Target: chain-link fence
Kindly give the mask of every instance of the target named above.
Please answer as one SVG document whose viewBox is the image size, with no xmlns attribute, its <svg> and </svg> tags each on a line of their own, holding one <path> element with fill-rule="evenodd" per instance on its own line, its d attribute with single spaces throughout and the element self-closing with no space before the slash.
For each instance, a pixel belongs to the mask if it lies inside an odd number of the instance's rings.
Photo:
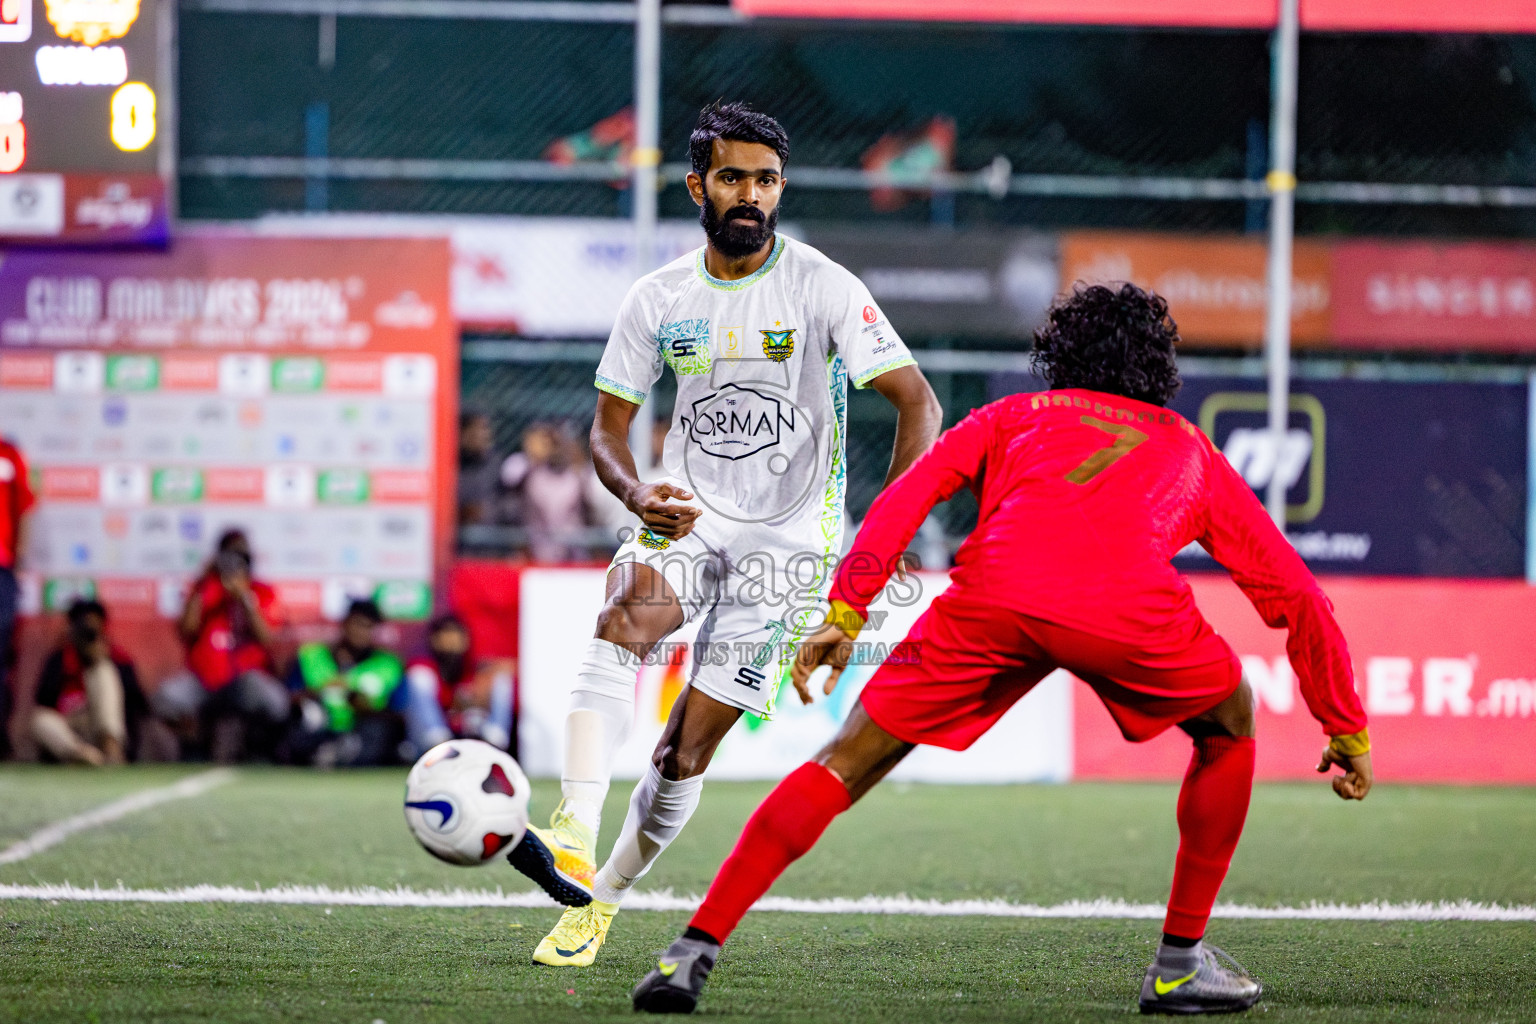
<svg viewBox="0 0 1536 1024">
<path fill-rule="evenodd" d="M 791 130 L 797 186 L 785 216 L 801 219 L 1256 231 L 1262 224 L 1269 94 L 1267 33 L 918 25 L 861 26 L 800 22 L 733 23 L 723 8 L 675 5 L 668 12 L 716 12 L 701 25 L 673 16 L 664 31 L 662 73 L 663 215 L 692 213 L 681 182 L 688 130 L 699 107 L 719 97 L 743 98 L 779 116 Z M 181 23 L 181 213 L 201 219 L 303 209 L 615 216 L 627 212 L 628 190 L 599 180 L 539 180 L 557 142 L 585 161 L 622 160 L 623 147 L 605 144 L 600 125 L 632 104 L 633 26 L 614 22 L 292 14 L 336 5 L 184 0 Z M 1298 148 L 1298 228 L 1314 232 L 1523 235 L 1536 227 L 1536 36 L 1307 35 L 1302 38 Z M 900 205 L 879 202 L 855 173 L 927 144 L 914 166 L 979 175 Z M 1394 185 L 1481 187 L 1467 195 L 1378 189 Z"/>
<path fill-rule="evenodd" d="M 461 405 L 466 414 L 488 416 L 494 438 L 491 457 L 499 466 L 513 460 L 500 479 L 509 491 L 522 486 L 521 455 L 529 449 L 532 432 L 549 427 L 581 444 L 592 422 L 598 393 L 593 386 L 593 368 L 601 353 L 601 343 L 518 342 L 515 348 L 493 341 L 469 342 L 464 348 Z M 847 432 L 847 512 L 850 523 L 857 524 L 883 485 L 891 457 L 896 419 L 894 407 L 872 390 L 849 390 Z M 533 541 L 523 503 L 513 500 L 502 502 L 503 513 L 460 529 L 460 549 L 468 553 L 497 554 L 528 550 Z M 988 399 L 985 371 L 928 371 L 929 380 L 945 409 L 947 427 Z M 615 549 L 623 515 L 610 516 L 611 508 L 587 514 L 586 530 L 568 533 L 556 560 L 606 556 Z M 952 551 L 975 523 L 975 502 L 968 491 L 936 510 L 933 529 L 935 547 Z M 670 423 L 676 382 L 666 373 L 647 397 L 659 423 Z M 582 474 L 591 473 L 585 449 L 571 471 Z M 1025 363 L 1017 358 L 1002 358 L 997 365 L 1022 370 Z"/>
<path fill-rule="evenodd" d="M 1270 84 L 1268 32 L 785 21 L 743 22 L 723 4 L 669 4 L 662 10 L 660 215 L 691 221 L 695 212 L 683 186 L 687 137 L 699 107 L 720 98 L 743 99 L 778 116 L 790 130 L 793 151 L 783 215 L 861 275 L 872 266 L 889 280 L 876 299 L 893 306 L 910 282 L 964 290 L 991 273 L 1000 293 L 994 306 L 1023 324 L 1057 286 L 1051 233 L 1080 227 L 1260 235 L 1266 224 Z M 621 3 L 405 3 L 389 0 L 181 0 L 181 216 L 225 220 L 287 211 L 629 217 L 634 114 L 634 9 Z M 1536 36 L 1305 34 L 1300 45 L 1296 223 L 1299 234 L 1520 238 L 1536 234 Z M 527 449 L 557 443 L 576 464 L 597 397 L 590 380 L 604 330 L 578 331 L 586 340 L 532 342 L 517 335 L 572 337 L 570 327 L 465 337 L 463 405 L 488 415 L 493 484 L 513 492 L 526 483 Z M 893 317 L 916 349 L 951 422 L 989 398 L 993 372 L 1020 359 L 1028 331 L 969 330 L 952 302 L 920 322 L 912 310 Z M 876 394 L 856 391 L 849 399 L 849 515 L 856 522 L 880 487 L 888 464 L 895 414 Z M 547 302 L 519 301 L 521 312 L 592 299 L 592 277 L 568 273 L 543 250 L 516 270 Z M 460 536 L 467 551 L 521 550 L 538 542 L 513 501 Z M 584 534 L 565 536 L 564 557 L 598 557 L 613 545 L 613 524 L 594 512 Z M 865 228 L 902 229 L 904 249 L 929 253 L 922 266 L 884 252 L 859 268 L 857 254 L 880 250 Z M 965 497 L 940 510 L 936 526 L 951 549 L 975 519 Z M 666 378 L 653 395 L 659 419 L 671 410 Z M 972 365 L 950 356 L 1007 347 Z M 968 247 L 971 264 L 952 260 L 953 246 Z M 1253 343 L 1225 336 L 1202 344 Z"/>
<path fill-rule="evenodd" d="M 1364 480 L 1330 478 L 1334 514 L 1293 524 L 1298 542 L 1321 568 L 1358 570 L 1373 563 L 1388 572 L 1470 576 L 1518 576 L 1523 548 L 1525 480 L 1521 433 L 1531 370 L 1526 366 L 1480 362 L 1411 362 L 1315 356 L 1297 363 L 1297 390 L 1332 403 L 1327 445 L 1317 433 L 1311 459 L 1334 465 L 1330 473 L 1364 473 Z M 522 462 L 534 433 L 546 425 L 579 442 L 591 423 L 597 395 L 591 373 L 603 345 L 596 342 L 510 342 L 469 341 L 464 348 L 463 407 L 488 415 L 494 430 L 493 456 L 497 464 Z M 1029 374 L 1028 353 L 930 348 L 918 349 L 918 361 L 945 410 L 945 426 L 1004 394 L 1044 386 Z M 855 529 L 885 481 L 895 426 L 895 410 L 872 389 L 849 392 L 847 442 L 847 529 Z M 1211 430 L 1204 411 L 1227 408 L 1235 391 L 1262 389 L 1265 366 L 1258 356 L 1186 355 L 1180 358 L 1182 412 Z M 972 493 L 964 490 L 936 509 L 914 546 L 927 565 L 941 568 L 975 525 L 977 509 Z M 460 532 L 461 551 L 477 554 L 531 553 L 540 558 L 538 532 L 515 514 L 497 523 L 469 526 Z M 551 560 L 607 559 L 627 518 L 611 504 L 580 528 L 565 530 Z M 1421 463 L 1398 474 L 1381 472 L 1382 442 L 1372 433 L 1407 407 L 1420 419 Z M 1251 484 L 1277 464 L 1233 439 L 1232 423 L 1220 434 Z M 659 423 L 668 424 L 675 392 L 671 375 L 663 375 L 649 397 Z M 1371 494 L 1381 487 L 1409 506 L 1385 511 Z M 571 473 L 590 474 L 584 453 L 573 457 Z M 1377 562 L 1365 563 L 1369 550 L 1345 550 L 1350 542 L 1369 549 L 1374 535 Z M 1299 480 L 1297 492 L 1321 501 L 1321 492 Z M 1390 556 L 1391 546 L 1414 550 Z M 1401 540 L 1411 524 L 1412 543 Z"/>
</svg>

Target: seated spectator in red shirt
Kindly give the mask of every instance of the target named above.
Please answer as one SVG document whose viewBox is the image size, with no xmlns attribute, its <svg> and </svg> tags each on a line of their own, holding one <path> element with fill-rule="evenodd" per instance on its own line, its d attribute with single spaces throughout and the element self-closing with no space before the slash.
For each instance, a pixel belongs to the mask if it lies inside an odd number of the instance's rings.
<svg viewBox="0 0 1536 1024">
<path fill-rule="evenodd" d="M 187 670 L 167 679 L 155 694 L 156 713 L 176 726 L 185 746 L 199 749 L 218 762 L 236 761 L 244 754 L 270 756 L 290 713 L 290 697 L 276 674 L 274 646 L 281 619 L 275 591 L 269 585 L 253 578 L 250 542 L 241 530 L 229 530 L 221 536 L 215 557 L 191 587 L 177 626 L 187 649 Z"/>
<path fill-rule="evenodd" d="M 30 723 L 31 736 L 48 755 L 62 762 L 98 765 L 124 763 L 130 751 L 137 723 L 147 714 L 147 705 L 133 665 L 125 652 L 110 644 L 106 634 L 107 610 L 96 600 L 80 599 L 72 603 L 67 612 L 67 631 L 61 643 L 44 664 Z"/>
<path fill-rule="evenodd" d="M 468 629 L 460 619 L 450 613 L 435 618 L 429 625 L 427 654 L 412 659 L 406 668 L 405 685 L 396 690 L 396 707 L 406 716 L 407 736 L 414 757 L 455 736 L 482 739 L 504 750 L 511 742 L 511 674 L 498 674 L 487 681 L 480 678 Z"/>
</svg>

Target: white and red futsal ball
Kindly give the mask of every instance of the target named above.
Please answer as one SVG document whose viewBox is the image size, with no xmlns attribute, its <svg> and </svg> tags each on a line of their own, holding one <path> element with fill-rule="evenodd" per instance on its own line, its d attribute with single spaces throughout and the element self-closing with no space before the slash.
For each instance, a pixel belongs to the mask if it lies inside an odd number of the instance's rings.
<svg viewBox="0 0 1536 1024">
<path fill-rule="evenodd" d="M 423 848 L 438 858 L 454 865 L 472 866 L 485 863 L 520 841 L 528 824 L 529 782 L 515 760 L 503 751 L 481 740 L 455 739 L 430 748 L 413 766 L 407 778 L 404 812 L 409 829 Z"/>
</svg>

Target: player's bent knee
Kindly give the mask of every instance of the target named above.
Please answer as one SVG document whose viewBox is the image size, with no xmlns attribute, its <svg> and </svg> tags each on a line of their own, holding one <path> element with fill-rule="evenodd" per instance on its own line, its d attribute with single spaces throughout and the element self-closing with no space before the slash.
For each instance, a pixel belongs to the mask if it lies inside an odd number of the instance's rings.
<svg viewBox="0 0 1536 1024">
<path fill-rule="evenodd" d="M 672 781 L 679 781 L 697 776 L 707 767 L 708 759 L 689 752 L 672 748 L 668 748 L 653 755 L 652 763 L 665 780 Z"/>
<path fill-rule="evenodd" d="M 913 745 L 897 739 L 886 732 L 870 719 L 861 706 L 856 706 L 835 738 L 819 751 L 813 760 L 837 776 L 848 791 L 852 800 L 856 801 L 877 783 L 913 749 Z"/>
<path fill-rule="evenodd" d="M 615 600 L 607 603 L 598 614 L 596 626 L 597 638 L 628 647 L 639 656 L 644 657 L 649 648 L 676 625 L 670 621 L 676 614 L 668 615 L 665 610 L 649 608 L 627 601 Z"/>
<path fill-rule="evenodd" d="M 596 637 L 620 645 L 652 645 L 682 624 L 683 613 L 675 595 L 660 575 L 644 566 L 633 566 L 633 574 L 620 579 L 615 587 L 612 575 L 606 600 L 597 617 Z M 637 651 L 642 657 L 646 651 Z"/>
<path fill-rule="evenodd" d="M 1224 735 L 1236 737 L 1254 738 L 1256 734 L 1255 717 L 1255 698 L 1250 684 L 1244 678 L 1233 693 L 1207 712 L 1178 724 L 1186 734 L 1197 740 L 1203 737 Z"/>
<path fill-rule="evenodd" d="M 1201 718 L 1218 727 L 1227 734 L 1236 737 L 1252 738 L 1256 735 L 1255 718 L 1255 701 L 1253 690 L 1245 677 L 1232 694 Z"/>
<path fill-rule="evenodd" d="M 813 760 L 835 775 L 851 795 L 864 792 L 872 785 L 870 778 L 878 763 L 868 756 L 861 756 L 858 751 L 842 747 L 835 741 L 818 753 Z"/>
<path fill-rule="evenodd" d="M 638 625 L 631 609 L 624 604 L 616 601 L 610 601 L 604 604 L 597 617 L 596 626 L 596 637 L 616 643 L 634 641 Z"/>
<path fill-rule="evenodd" d="M 1255 698 L 1250 683 L 1244 678 L 1240 683 L 1238 688 L 1228 700 L 1232 704 L 1226 724 L 1229 732 L 1236 736 L 1254 738 L 1256 734 L 1255 709 Z"/>
</svg>

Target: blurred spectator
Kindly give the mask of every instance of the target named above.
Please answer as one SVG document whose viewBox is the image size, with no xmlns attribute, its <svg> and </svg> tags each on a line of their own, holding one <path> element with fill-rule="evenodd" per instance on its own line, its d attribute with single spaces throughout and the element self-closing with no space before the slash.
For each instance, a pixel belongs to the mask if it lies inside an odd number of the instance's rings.
<svg viewBox="0 0 1536 1024">
<path fill-rule="evenodd" d="M 505 750 L 511 741 L 511 673 L 499 673 L 488 680 L 480 678 L 472 651 L 472 641 L 465 623 L 450 613 L 434 618 L 428 630 L 426 655 L 413 659 L 406 668 L 405 683 L 397 692 L 396 706 L 404 713 L 412 758 L 455 736 L 481 739 Z"/>
<path fill-rule="evenodd" d="M 517 509 L 509 505 L 509 497 L 502 483 L 502 459 L 494 450 L 494 435 L 491 418 L 483 412 L 465 410 L 460 417 L 459 454 L 457 493 L 458 525 L 490 525 L 518 520 Z"/>
<path fill-rule="evenodd" d="M 166 679 L 155 693 L 155 712 L 176 728 L 185 748 L 196 747 L 223 764 L 247 754 L 269 756 L 290 713 L 290 698 L 276 675 L 275 634 L 280 624 L 276 594 L 269 585 L 253 578 L 251 546 L 243 530 L 228 530 L 220 537 L 214 558 L 191 587 L 177 626 L 187 650 L 187 670 Z"/>
<path fill-rule="evenodd" d="M 294 761 L 325 767 L 340 765 L 375 765 L 393 763 L 404 731 L 401 715 L 388 709 L 404 674 L 399 656 L 379 646 L 377 633 L 384 617 L 373 600 L 353 600 L 340 624 L 338 639 L 331 644 L 311 643 L 300 646 L 288 687 L 299 695 L 300 716 L 289 736 L 289 756 Z"/>
<path fill-rule="evenodd" d="M 27 465 L 19 450 L 7 440 L 0 438 L 0 760 L 10 755 L 8 725 L 13 703 L 11 688 L 12 646 L 19 595 L 17 576 L 26 547 L 30 513 L 36 502 L 30 483 Z"/>
<path fill-rule="evenodd" d="M 560 562 L 578 559 L 584 556 L 585 528 L 594 522 L 587 500 L 587 479 L 589 471 L 584 450 L 567 428 L 537 422 L 524 433 L 522 451 L 508 458 L 502 466 L 501 480 L 504 485 L 520 494 L 523 519 L 527 532 L 530 558 L 537 562 Z"/>
<path fill-rule="evenodd" d="M 67 630 L 59 647 L 49 656 L 42 669 L 31 719 L 31 735 L 41 748 L 58 761 L 97 765 L 123 763 L 132 753 L 139 724 L 147 717 L 148 708 L 133 665 L 126 653 L 110 644 L 106 635 L 107 610 L 96 600 L 78 599 L 67 610 Z"/>
</svg>

